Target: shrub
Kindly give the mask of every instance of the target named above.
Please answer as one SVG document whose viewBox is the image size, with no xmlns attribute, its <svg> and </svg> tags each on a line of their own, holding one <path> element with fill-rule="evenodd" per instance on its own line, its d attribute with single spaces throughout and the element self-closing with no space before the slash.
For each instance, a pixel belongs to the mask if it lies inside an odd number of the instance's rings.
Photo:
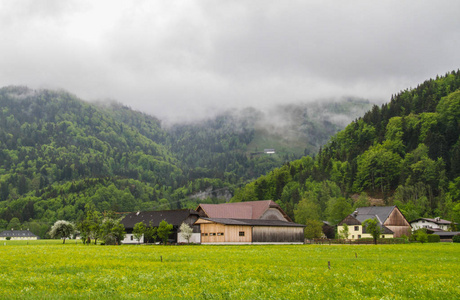
<svg viewBox="0 0 460 300">
<path fill-rule="evenodd" d="M 6 237 L 6 240 L 11 240 L 11 237 Z"/>
<path fill-rule="evenodd" d="M 433 234 L 429 234 L 427 235 L 428 239 L 428 243 L 435 243 L 440 242 L 440 236 L 438 235 Z"/>
<path fill-rule="evenodd" d="M 456 235 L 452 237 L 454 238 L 452 239 L 454 243 L 460 243 L 460 235 Z"/>
</svg>

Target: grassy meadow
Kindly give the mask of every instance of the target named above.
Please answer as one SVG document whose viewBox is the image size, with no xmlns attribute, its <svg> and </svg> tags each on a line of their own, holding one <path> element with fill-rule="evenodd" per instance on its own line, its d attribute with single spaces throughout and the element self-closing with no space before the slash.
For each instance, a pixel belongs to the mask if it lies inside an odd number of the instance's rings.
<svg viewBox="0 0 460 300">
<path fill-rule="evenodd" d="M 61 241 L 42 241 L 31 242 L 0 241 L 0 299 L 62 299 L 76 298 L 99 299 L 103 298 L 194 299 L 437 299 L 460 299 L 459 279 L 460 269 L 460 244 L 444 243 L 428 244 L 379 245 L 267 245 L 221 246 L 146 246 L 142 245 L 120 246 L 86 246 L 71 240 L 63 245 Z"/>
</svg>

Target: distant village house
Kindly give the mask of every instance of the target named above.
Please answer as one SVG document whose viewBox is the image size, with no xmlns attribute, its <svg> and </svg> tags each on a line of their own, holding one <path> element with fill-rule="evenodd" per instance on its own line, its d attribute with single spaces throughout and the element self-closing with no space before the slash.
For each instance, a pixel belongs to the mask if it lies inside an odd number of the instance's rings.
<svg viewBox="0 0 460 300">
<path fill-rule="evenodd" d="M 28 230 L 15 230 L 11 229 L 13 230 L 7 230 L 0 232 L 0 240 L 9 240 L 7 239 L 14 240 L 35 240 L 39 239 L 39 237 Z"/>
</svg>

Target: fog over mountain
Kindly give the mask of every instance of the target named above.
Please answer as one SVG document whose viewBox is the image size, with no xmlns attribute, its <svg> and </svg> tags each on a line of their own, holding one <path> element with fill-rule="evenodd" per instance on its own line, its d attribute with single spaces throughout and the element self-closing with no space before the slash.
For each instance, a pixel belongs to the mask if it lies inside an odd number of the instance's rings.
<svg viewBox="0 0 460 300">
<path fill-rule="evenodd" d="M 64 89 L 88 100 L 113 99 L 131 107 L 169 121 L 190 121 L 232 108 L 256 107 L 265 109 L 288 103 L 306 103 L 320 99 L 359 97 L 375 102 L 389 101 L 392 93 L 416 85 L 426 79 L 459 67 L 460 55 L 459 20 L 460 2 L 455 0 L 437 1 L 292 1 L 134 1 L 35 1 L 31 0 L 15 1 L 0 0 L 0 37 L 2 41 L 2 54 L 0 58 L 0 86 L 24 85 L 37 89 L 41 88 Z"/>
</svg>

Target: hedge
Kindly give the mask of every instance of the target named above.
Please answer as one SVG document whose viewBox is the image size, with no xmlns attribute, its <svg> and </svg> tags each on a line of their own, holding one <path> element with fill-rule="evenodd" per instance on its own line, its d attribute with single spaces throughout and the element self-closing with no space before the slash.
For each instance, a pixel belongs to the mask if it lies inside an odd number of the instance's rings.
<svg viewBox="0 0 460 300">
<path fill-rule="evenodd" d="M 454 243 L 460 243 L 460 235 L 456 235 L 452 237 L 454 238 L 452 239 Z"/>
<path fill-rule="evenodd" d="M 440 242 L 440 237 L 439 235 L 429 234 L 428 235 L 428 243 L 435 243 Z"/>
</svg>

